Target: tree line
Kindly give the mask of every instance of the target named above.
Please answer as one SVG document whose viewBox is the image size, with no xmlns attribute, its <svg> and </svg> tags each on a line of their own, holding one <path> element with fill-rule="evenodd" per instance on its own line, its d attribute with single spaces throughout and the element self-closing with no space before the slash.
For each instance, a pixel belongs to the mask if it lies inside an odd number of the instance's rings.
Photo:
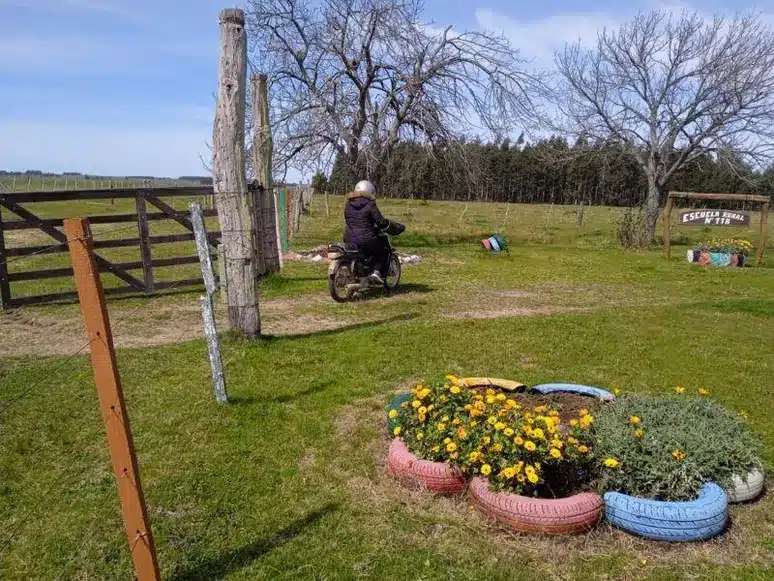
<svg viewBox="0 0 774 581">
<path fill-rule="evenodd" d="M 477 141 L 456 143 L 450 146 L 434 148 L 412 142 L 404 142 L 397 145 L 377 183 L 378 194 L 383 197 L 434 200 L 527 203 L 586 204 L 595 205 L 636 206 L 642 204 L 647 191 L 646 178 L 635 158 L 620 144 L 613 142 L 591 144 L 581 139 L 570 145 L 565 139 L 556 137 L 526 144 L 520 139 L 513 143 L 508 139 L 491 143 Z M 767 186 L 774 172 L 758 173 L 748 167 L 740 171 L 738 165 L 728 164 L 710 155 L 704 155 L 694 159 L 672 175 L 667 185 L 667 190 L 719 193 L 769 193 Z M 348 192 L 363 176 L 349 166 L 345 158 L 336 158 L 329 180 L 317 178 L 315 184 L 333 194 Z"/>
</svg>

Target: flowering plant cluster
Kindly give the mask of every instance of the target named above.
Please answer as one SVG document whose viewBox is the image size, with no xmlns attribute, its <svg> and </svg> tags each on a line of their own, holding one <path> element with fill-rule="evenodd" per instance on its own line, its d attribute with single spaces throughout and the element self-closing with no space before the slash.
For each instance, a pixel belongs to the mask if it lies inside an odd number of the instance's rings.
<svg viewBox="0 0 774 581">
<path fill-rule="evenodd" d="M 720 238 L 703 242 L 700 246 L 700 250 L 708 252 L 734 253 L 746 255 L 753 251 L 753 245 L 749 240 L 741 238 Z"/>
<path fill-rule="evenodd" d="M 422 383 L 412 389 L 412 398 L 390 413 L 395 421 L 394 435 L 401 437 L 412 452 L 428 460 L 449 462 L 469 475 L 481 475 L 488 478 L 493 489 L 512 491 L 520 494 L 551 495 L 578 484 L 590 475 L 595 456 L 592 441 L 592 429 L 595 419 L 588 409 L 581 409 L 562 426 L 559 410 L 547 405 L 532 407 L 521 405 L 507 394 L 490 388 L 468 388 L 454 376 L 447 376 L 446 381 L 432 387 Z"/>
</svg>

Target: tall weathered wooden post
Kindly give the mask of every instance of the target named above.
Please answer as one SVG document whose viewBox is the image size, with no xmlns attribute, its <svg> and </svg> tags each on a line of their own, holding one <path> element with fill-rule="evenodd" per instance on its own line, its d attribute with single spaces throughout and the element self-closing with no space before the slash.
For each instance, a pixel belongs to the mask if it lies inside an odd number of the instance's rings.
<svg viewBox="0 0 774 581">
<path fill-rule="evenodd" d="M 213 183 L 222 236 L 229 328 L 242 330 L 248 337 L 260 335 L 260 320 L 255 271 L 255 252 L 252 240 L 252 221 L 250 212 L 245 165 L 245 126 L 247 63 L 247 49 L 244 12 L 240 9 L 223 9 L 220 14 L 221 42 L 216 114 L 213 129 Z"/>
<path fill-rule="evenodd" d="M 278 273 L 281 268 L 280 251 L 278 247 L 278 240 L 275 199 L 272 181 L 272 164 L 273 144 L 269 116 L 268 85 L 266 75 L 252 75 L 251 80 L 253 129 L 252 152 L 254 175 L 264 188 L 261 199 L 261 243 L 263 263 L 266 273 Z"/>
</svg>

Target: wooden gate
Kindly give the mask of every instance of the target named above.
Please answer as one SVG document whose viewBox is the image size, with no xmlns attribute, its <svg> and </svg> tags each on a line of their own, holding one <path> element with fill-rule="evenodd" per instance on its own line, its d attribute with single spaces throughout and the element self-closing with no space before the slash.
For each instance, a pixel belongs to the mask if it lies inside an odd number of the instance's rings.
<svg viewBox="0 0 774 581">
<path fill-rule="evenodd" d="M 61 191 L 10 193 L 0 193 L 0 303 L 3 309 L 58 300 L 72 299 L 77 296 L 74 290 L 70 291 L 14 296 L 11 283 L 67 277 L 72 277 L 72 268 L 50 268 L 34 270 L 18 270 L 18 261 L 24 257 L 68 253 L 67 239 L 62 229 L 64 217 L 44 217 L 35 208 L 36 203 L 100 201 L 106 203 L 126 205 L 126 201 L 134 201 L 134 213 L 88 215 L 91 224 L 131 224 L 106 230 L 94 229 L 94 250 L 133 247 L 139 248 L 139 260 L 118 262 L 109 259 L 97 252 L 95 256 L 100 273 L 110 273 L 122 281 L 124 285 L 105 288 L 105 294 L 149 293 L 179 287 L 202 285 L 202 276 L 160 281 L 154 279 L 154 269 L 177 265 L 198 264 L 199 259 L 197 254 L 167 258 L 152 258 L 153 245 L 193 241 L 194 235 L 185 199 L 205 199 L 205 207 L 213 207 L 213 187 L 174 187 L 80 191 Z M 36 230 L 54 243 L 20 246 L 12 246 L 10 233 L 23 230 Z M 184 229 L 184 233 L 151 236 L 149 222 L 173 221 Z M 216 230 L 208 233 L 208 242 L 216 260 L 220 233 Z M 178 210 L 163 200 L 172 197 L 183 197 L 186 210 Z M 124 237 L 104 239 L 105 235 L 133 230 L 137 234 Z M 250 199 L 254 201 L 261 186 L 250 185 Z M 206 218 L 217 216 L 216 209 L 208 209 L 203 212 Z M 130 271 L 142 271 L 136 276 Z"/>
</svg>

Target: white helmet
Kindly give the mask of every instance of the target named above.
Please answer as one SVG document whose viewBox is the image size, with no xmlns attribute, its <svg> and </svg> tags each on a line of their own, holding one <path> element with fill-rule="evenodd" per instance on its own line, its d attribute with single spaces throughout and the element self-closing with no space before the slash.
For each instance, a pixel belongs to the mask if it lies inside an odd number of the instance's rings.
<svg viewBox="0 0 774 581">
<path fill-rule="evenodd" d="M 362 192 L 367 193 L 373 195 L 375 194 L 375 188 L 372 182 L 366 180 L 362 180 L 357 183 L 354 189 L 355 192 Z"/>
</svg>

